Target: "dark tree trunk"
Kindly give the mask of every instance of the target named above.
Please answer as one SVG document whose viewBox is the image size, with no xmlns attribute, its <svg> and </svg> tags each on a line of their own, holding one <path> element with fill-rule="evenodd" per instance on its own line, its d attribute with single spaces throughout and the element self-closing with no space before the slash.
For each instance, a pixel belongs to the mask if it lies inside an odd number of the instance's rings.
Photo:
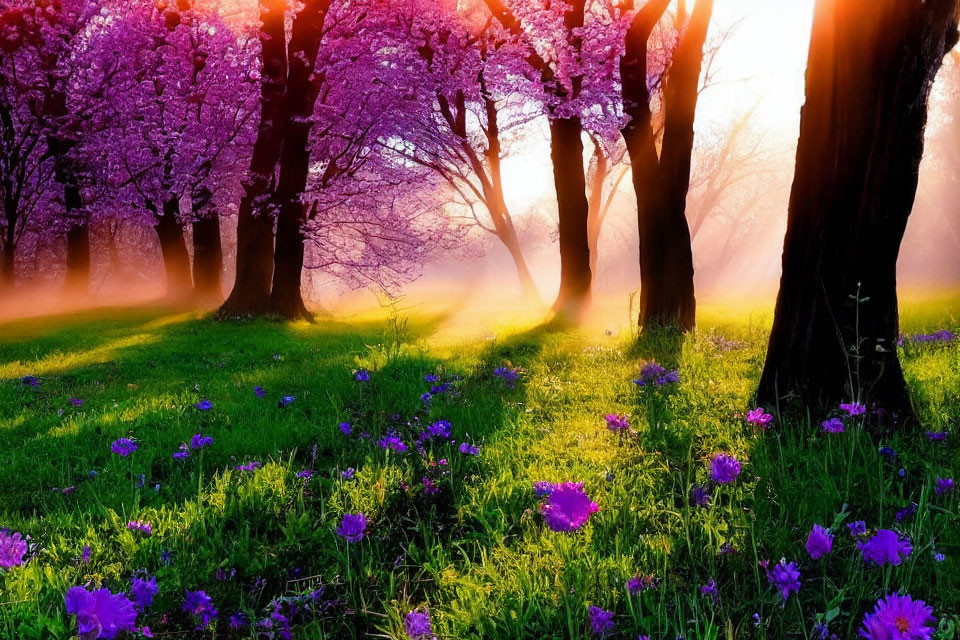
<svg viewBox="0 0 960 640">
<path fill-rule="evenodd" d="M 589 304 L 592 278 L 587 224 L 589 209 L 586 193 L 586 181 L 583 160 L 582 126 L 579 118 L 554 118 L 550 120 L 551 152 L 559 215 L 559 239 L 561 270 L 560 290 L 552 308 L 562 317 L 575 321 L 579 319 Z"/>
<path fill-rule="evenodd" d="M 897 355 L 898 320 L 896 266 L 900 244 L 915 196 L 930 86 L 945 54 L 957 43 L 957 0 L 906 2 L 899 0 L 817 0 L 806 77 L 806 102 L 802 110 L 795 174 L 789 206 L 780 291 L 765 365 L 758 391 L 758 401 L 768 406 L 792 396 L 807 404 L 832 406 L 844 399 L 857 399 L 909 420 L 914 413 Z"/>
<path fill-rule="evenodd" d="M 204 216 L 194 221 L 192 225 L 193 237 L 193 268 L 194 294 L 199 301 L 206 302 L 218 302 L 222 301 L 221 275 L 223 264 L 223 256 L 221 238 L 220 219 L 215 211 L 210 211 Z"/>
<path fill-rule="evenodd" d="M 58 171 L 64 181 L 65 209 L 68 221 L 71 225 L 66 234 L 66 271 L 64 287 L 65 293 L 85 297 L 89 294 L 91 259 L 89 226 L 87 220 L 77 213 L 82 207 L 82 200 L 79 188 L 68 175 L 64 175 Z"/>
<path fill-rule="evenodd" d="M 217 313 L 222 316 L 231 316 L 263 313 L 269 310 L 271 281 L 273 270 L 273 212 L 275 176 L 283 141 L 283 130 L 286 119 L 284 104 L 287 70 L 285 20 L 286 0 L 262 0 L 262 23 L 260 35 L 263 65 L 261 76 L 261 118 L 251 160 L 250 170 L 244 184 L 244 193 L 238 212 L 235 282 L 229 296 Z"/>
<path fill-rule="evenodd" d="M 6 290 L 12 288 L 15 282 L 15 265 L 14 246 L 12 229 L 8 229 L 6 235 L 0 255 L 0 291 Z"/>
<path fill-rule="evenodd" d="M 270 311 L 289 319 L 314 319 L 303 303 L 301 287 L 304 258 L 304 229 L 306 222 L 306 205 L 303 198 L 307 183 L 310 161 L 309 141 L 315 104 L 323 81 L 323 74 L 314 72 L 329 0 L 318 0 L 306 5 L 295 20 L 291 34 L 286 108 L 288 113 L 280 162 L 280 175 L 277 187 L 277 200 L 279 204 L 277 223 L 277 240 L 274 258 L 273 286 L 270 303 Z"/>
<path fill-rule="evenodd" d="M 166 290 L 166 296 L 171 299 L 178 300 L 185 300 L 191 295 L 193 287 L 191 272 L 190 259 L 184 235 L 184 227 L 179 218 L 180 208 L 178 199 L 172 198 L 163 203 L 163 212 L 154 226 L 159 238 L 167 281 Z"/>
</svg>

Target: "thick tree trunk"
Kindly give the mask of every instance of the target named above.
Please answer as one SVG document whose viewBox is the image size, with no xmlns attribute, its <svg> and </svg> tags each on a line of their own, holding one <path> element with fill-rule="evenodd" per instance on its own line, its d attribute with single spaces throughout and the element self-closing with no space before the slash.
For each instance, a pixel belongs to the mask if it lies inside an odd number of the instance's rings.
<svg viewBox="0 0 960 640">
<path fill-rule="evenodd" d="M 3 247 L 0 251 L 0 291 L 11 289 L 14 285 L 15 281 L 15 266 L 14 245 L 12 235 L 8 230 L 7 237 L 4 241 Z"/>
<path fill-rule="evenodd" d="M 283 139 L 283 128 L 286 121 L 284 106 L 287 70 L 285 19 L 286 0 L 262 0 L 262 23 L 260 35 L 263 65 L 261 75 L 261 118 L 251 160 L 250 170 L 244 184 L 244 193 L 238 212 L 235 282 L 229 296 L 218 312 L 221 317 L 264 313 L 269 310 L 271 281 L 273 270 L 273 187 Z"/>
<path fill-rule="evenodd" d="M 172 198 L 164 202 L 162 213 L 155 225 L 155 229 L 159 238 L 166 276 L 166 296 L 171 299 L 180 301 L 189 298 L 192 293 L 193 286 L 191 275 L 190 259 L 184 235 L 184 227 L 179 218 L 180 208 L 178 199 Z"/>
<path fill-rule="evenodd" d="M 551 152 L 559 214 L 559 236 L 561 271 L 560 289 L 553 308 L 560 316 L 575 322 L 580 319 L 590 300 L 592 278 L 587 224 L 589 209 L 586 193 L 586 181 L 583 160 L 582 126 L 579 118 L 554 118 L 550 120 Z"/>
<path fill-rule="evenodd" d="M 223 264 L 223 256 L 219 215 L 214 211 L 206 211 L 204 216 L 195 220 L 192 225 L 193 237 L 193 269 L 194 295 L 200 302 L 222 302 L 221 275 Z"/>
<path fill-rule="evenodd" d="M 957 0 L 906 2 L 899 0 L 817 0 L 806 78 L 806 102 L 802 111 L 795 173 L 789 206 L 781 283 L 765 366 L 758 391 L 759 402 L 768 406 L 792 396 L 807 404 L 832 406 L 844 399 L 856 399 L 908 419 L 914 414 L 897 355 L 898 320 L 896 266 L 900 244 L 915 196 L 930 86 L 943 58 L 957 41 Z"/>
<path fill-rule="evenodd" d="M 63 177 L 66 182 L 64 189 L 65 193 L 65 208 L 68 220 L 71 224 L 66 234 L 66 271 L 64 287 L 65 293 L 86 298 L 89 293 L 91 262 L 90 239 L 88 221 L 75 213 L 82 207 L 82 200 L 80 190 L 68 177 Z"/>
</svg>

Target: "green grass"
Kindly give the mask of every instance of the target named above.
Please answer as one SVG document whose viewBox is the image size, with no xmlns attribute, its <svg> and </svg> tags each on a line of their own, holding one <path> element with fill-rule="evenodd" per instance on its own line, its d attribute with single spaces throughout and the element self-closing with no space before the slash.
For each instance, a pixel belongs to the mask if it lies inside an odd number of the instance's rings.
<svg viewBox="0 0 960 640">
<path fill-rule="evenodd" d="M 901 355 L 925 428 L 949 431 L 947 443 L 931 443 L 919 430 L 884 439 L 853 424 L 844 434 L 827 437 L 816 428 L 823 416 L 780 423 L 763 435 L 742 420 L 760 372 L 770 314 L 713 308 L 703 311 L 697 335 L 644 337 L 596 328 L 564 333 L 534 326 L 471 339 L 447 330 L 463 320 L 417 312 L 408 322 L 361 315 L 351 321 L 293 325 L 263 321 L 218 323 L 198 315 L 161 309 L 111 310 L 0 326 L 0 526 L 30 535 L 36 552 L 29 562 L 0 575 L 0 637 L 22 639 L 75 637 L 77 623 L 64 612 L 63 592 L 78 583 L 127 591 L 134 570 L 156 574 L 161 592 L 141 621 L 160 637 L 252 637 L 249 631 L 230 634 L 225 621 L 236 610 L 258 619 L 268 616 L 273 601 L 322 588 L 322 604 L 294 625 L 294 638 L 403 638 L 402 617 L 412 609 L 429 607 L 436 633 L 445 638 L 588 638 L 588 605 L 616 612 L 617 638 L 813 638 L 813 626 L 826 615 L 839 638 L 851 638 L 879 596 L 898 589 L 934 605 L 943 638 L 954 638 L 960 607 L 960 533 L 957 495 L 935 496 L 931 487 L 936 476 L 960 477 L 960 348 L 958 344 L 909 346 Z M 579 481 L 601 509 L 575 534 L 552 533 L 541 519 L 533 481 Z M 843 523 L 862 519 L 872 528 L 896 526 L 913 541 L 914 551 L 900 567 L 865 567 Z M 410 443 L 414 421 L 450 420 L 455 438 L 481 444 L 479 457 L 465 456 L 448 444 L 429 446 L 424 455 L 385 453 L 372 442 L 394 428 Z M 733 453 L 746 463 L 737 483 L 714 489 L 711 509 L 692 508 L 686 498 L 692 483 L 707 483 L 706 460 L 719 450 Z M 958 299 L 953 297 L 904 308 L 905 333 L 960 326 Z M 198 632 L 180 610 L 185 588 L 210 593 L 220 612 L 220 625 Z M 783 605 L 757 561 L 798 561 L 804 586 Z M 631 383 L 647 358 L 679 369 L 681 384 L 651 391 Z M 803 546 L 813 524 L 838 525 L 832 554 L 811 561 Z M 368 538 L 349 546 L 333 532 L 344 512 L 364 512 L 370 519 Z M 454 382 L 454 391 L 437 397 L 428 412 L 420 401 L 428 372 Z M 212 446 L 177 462 L 171 454 L 198 432 L 215 438 Z M 652 574 L 659 586 L 631 598 L 623 584 L 633 574 Z M 526 371 L 512 390 L 491 374 L 506 362 Z M 110 443 L 120 437 L 135 437 L 140 449 L 128 459 L 111 454 Z M 609 432 L 603 414 L 629 413 L 633 434 Z M 126 529 L 127 520 L 149 520 L 154 534 L 140 538 Z M 337 427 L 343 420 L 374 438 L 346 438 Z M 370 384 L 354 383 L 350 372 L 362 366 L 373 371 Z M 895 513 L 913 501 L 918 514 L 896 525 Z M 716 602 L 697 589 L 713 577 L 720 591 Z M 436 479 L 440 492 L 426 496 L 422 476 Z M 254 460 L 264 463 L 258 471 L 236 471 L 234 466 Z M 898 451 L 893 463 L 877 453 L 881 445 Z M 41 378 L 37 388 L 20 384 L 24 374 Z M 193 407 L 203 397 L 215 403 L 207 413 Z M 85 544 L 92 550 L 89 564 L 77 561 Z M 282 395 L 297 396 L 289 407 L 276 406 Z M 343 481 L 339 473 L 352 466 L 357 476 Z M 306 481 L 294 475 L 305 468 L 314 474 Z"/>
</svg>

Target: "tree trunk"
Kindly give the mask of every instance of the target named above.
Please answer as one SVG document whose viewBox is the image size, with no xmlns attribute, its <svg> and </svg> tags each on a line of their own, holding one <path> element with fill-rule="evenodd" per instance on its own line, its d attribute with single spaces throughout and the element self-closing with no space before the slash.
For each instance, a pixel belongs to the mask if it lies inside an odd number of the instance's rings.
<svg viewBox="0 0 960 640">
<path fill-rule="evenodd" d="M 218 312 L 221 317 L 264 313 L 269 310 L 271 280 L 273 269 L 273 190 L 277 164 L 282 146 L 285 119 L 284 103 L 287 69 L 285 20 L 286 0 L 261 0 L 262 20 L 260 35 L 262 53 L 261 92 L 261 118 L 252 154 L 250 170 L 244 184 L 244 193 L 238 212 L 235 282 L 229 296 Z"/>
<path fill-rule="evenodd" d="M 586 181 L 583 160 L 582 126 L 579 118 L 554 118 L 550 119 L 551 151 L 559 214 L 559 237 L 561 268 L 560 289 L 553 308 L 561 317 L 573 321 L 579 320 L 589 304 L 592 278 L 587 224 L 589 207 L 586 195 Z"/>
<path fill-rule="evenodd" d="M 78 186 L 65 176 L 64 181 L 65 209 L 70 226 L 66 234 L 66 271 L 64 287 L 65 293 L 86 298 L 89 294 L 91 259 L 89 227 L 86 219 L 76 213 L 82 206 L 81 194 Z"/>
<path fill-rule="evenodd" d="M 0 291 L 5 291 L 13 288 L 15 281 L 15 261 L 13 237 L 12 228 L 7 230 L 6 236 L 0 255 Z"/>
<path fill-rule="evenodd" d="M 193 287 L 189 255 L 184 235 L 184 227 L 179 218 L 180 208 L 178 199 L 171 198 L 164 202 L 162 214 L 154 226 L 159 238 L 167 281 L 166 292 L 167 297 L 174 300 L 185 300 L 191 295 Z"/>
<path fill-rule="evenodd" d="M 914 414 L 897 355 L 898 320 L 896 266 L 899 247 L 915 196 L 930 86 L 945 54 L 957 43 L 957 0 L 902 1 L 898 0 L 817 0 L 806 77 L 806 102 L 803 108 L 782 262 L 783 271 L 766 361 L 758 392 L 758 401 L 768 406 L 790 396 L 807 404 L 831 406 L 844 399 L 856 399 L 909 420 Z"/>
<path fill-rule="evenodd" d="M 498 236 L 510 254 L 516 267 L 523 295 L 527 301 L 541 303 L 541 298 L 526 261 L 514 226 L 509 214 L 503 216 L 504 224 L 503 230 L 498 232 Z"/>
<path fill-rule="evenodd" d="M 193 269 L 194 295 L 200 302 L 215 302 L 219 303 L 222 299 L 221 276 L 223 265 L 223 257 L 219 214 L 214 211 L 206 211 L 204 216 L 197 219 L 192 223 L 193 239 Z"/>
</svg>

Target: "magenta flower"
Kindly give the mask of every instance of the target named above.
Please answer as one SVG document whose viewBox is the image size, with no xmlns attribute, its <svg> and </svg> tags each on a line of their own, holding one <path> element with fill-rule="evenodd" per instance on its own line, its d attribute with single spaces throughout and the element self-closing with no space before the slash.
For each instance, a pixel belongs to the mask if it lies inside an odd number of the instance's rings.
<svg viewBox="0 0 960 640">
<path fill-rule="evenodd" d="M 111 445 L 111 451 L 116 454 L 122 457 L 126 457 L 132 454 L 138 449 L 138 445 L 132 440 L 128 438 L 121 438 L 114 441 Z"/>
<path fill-rule="evenodd" d="M 412 611 L 405 616 L 404 623 L 404 631 L 411 640 L 429 640 L 435 637 L 432 628 L 429 611 L 418 612 Z"/>
<path fill-rule="evenodd" d="M 808 537 L 805 547 L 806 550 L 814 561 L 831 552 L 834 537 L 832 533 L 818 524 L 815 524 Z"/>
<path fill-rule="evenodd" d="M 426 476 L 422 476 L 422 482 L 424 489 L 426 495 L 431 495 L 439 493 L 439 489 L 435 482 Z"/>
<path fill-rule="evenodd" d="M 591 632 L 595 637 L 604 638 L 610 633 L 614 631 L 616 626 L 613 620 L 614 615 L 614 611 L 607 611 L 595 606 L 590 606 L 588 610 Z"/>
<path fill-rule="evenodd" d="M 897 532 L 885 529 L 878 529 L 874 535 L 865 542 L 859 540 L 857 544 L 865 562 L 872 563 L 882 566 L 888 563 L 897 567 L 912 551 L 912 546 L 907 538 L 901 538 Z"/>
<path fill-rule="evenodd" d="M 363 513 L 358 513 L 354 514 L 344 513 L 340 526 L 334 531 L 348 542 L 360 542 L 366 535 L 367 520 Z"/>
<path fill-rule="evenodd" d="M 592 513 L 599 511 L 599 506 L 589 498 L 582 488 L 582 483 L 565 482 L 555 485 L 545 501 L 541 506 L 541 511 L 549 528 L 555 532 L 574 531 L 578 529 L 586 523 Z"/>
<path fill-rule="evenodd" d="M 0 568 L 8 570 L 23 563 L 23 556 L 28 552 L 28 545 L 19 532 L 10 532 L 6 530 L 0 530 Z"/>
<path fill-rule="evenodd" d="M 90 592 L 80 585 L 69 588 L 65 595 L 65 604 L 67 613 L 77 616 L 78 634 L 81 638 L 112 639 L 124 632 L 134 632 L 137 613 L 131 600 L 121 593 L 113 594 L 107 589 L 100 589 Z"/>
<path fill-rule="evenodd" d="M 719 484 L 725 484 L 734 482 L 742 470 L 742 466 L 735 456 L 724 453 L 719 453 L 714 456 L 710 463 L 710 474 L 712 479 Z"/>
<path fill-rule="evenodd" d="M 840 433 L 844 432 L 844 423 L 838 418 L 834 417 L 826 420 L 821 423 L 823 431 L 827 433 Z"/>
<path fill-rule="evenodd" d="M 628 420 L 629 416 L 624 414 L 605 414 L 605 418 L 608 428 L 613 431 L 622 431 L 630 428 L 629 422 Z"/>
<path fill-rule="evenodd" d="M 840 406 L 842 410 L 846 411 L 848 416 L 852 416 L 861 415 L 865 414 L 866 410 L 866 406 L 857 402 L 852 402 L 850 403 L 841 403 Z"/>
<path fill-rule="evenodd" d="M 149 522 L 139 521 L 128 521 L 127 526 L 128 530 L 139 533 L 146 537 L 152 536 L 152 526 Z"/>
<path fill-rule="evenodd" d="M 753 424 L 763 429 L 767 429 L 773 420 L 773 416 L 770 414 L 765 412 L 762 407 L 758 407 L 749 411 L 746 416 L 746 422 L 749 424 Z"/>
<path fill-rule="evenodd" d="M 772 586 L 778 589 L 784 601 L 788 599 L 790 593 L 798 591 L 801 585 L 800 580 L 800 573 L 795 562 L 787 563 L 785 559 L 781 559 L 781 561 L 771 570 L 767 572 L 768 580 Z"/>
<path fill-rule="evenodd" d="M 871 640 L 930 640 L 936 630 L 931 626 L 937 622 L 933 614 L 933 608 L 920 599 L 915 601 L 908 595 L 901 596 L 893 592 L 877 602 L 874 611 L 865 616 L 859 637 Z"/>
</svg>

